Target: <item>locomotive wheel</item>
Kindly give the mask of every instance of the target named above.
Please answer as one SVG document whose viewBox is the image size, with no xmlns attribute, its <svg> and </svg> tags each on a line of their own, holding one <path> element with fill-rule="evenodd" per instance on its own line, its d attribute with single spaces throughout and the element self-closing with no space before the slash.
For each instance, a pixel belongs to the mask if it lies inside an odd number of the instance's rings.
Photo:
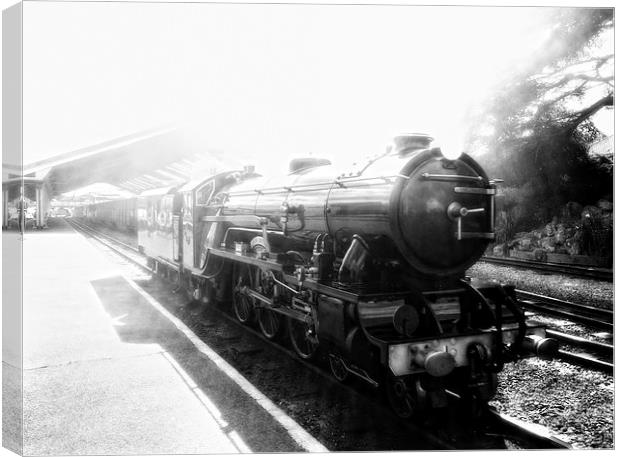
<svg viewBox="0 0 620 457">
<path fill-rule="evenodd" d="M 267 339 L 272 340 L 276 339 L 280 335 L 282 327 L 282 319 L 281 315 L 269 309 L 265 308 L 261 308 L 257 310 L 257 317 L 260 329 L 262 333 Z"/>
<path fill-rule="evenodd" d="M 288 329 L 289 335 L 293 349 L 297 353 L 299 357 L 305 360 L 310 360 L 315 356 L 319 345 L 314 333 L 314 327 L 304 322 L 292 318 L 288 318 Z"/>
<path fill-rule="evenodd" d="M 333 355 L 329 355 L 329 361 L 330 369 L 335 379 L 342 383 L 346 382 L 350 378 L 350 374 L 346 367 L 345 362 L 340 357 Z"/>
<path fill-rule="evenodd" d="M 235 315 L 240 322 L 244 324 L 250 324 L 254 315 L 254 299 L 241 291 L 243 287 L 251 287 L 251 278 L 249 265 L 235 265 L 233 271 L 233 285 L 232 302 Z"/>
<path fill-rule="evenodd" d="M 272 340 L 276 339 L 281 333 L 283 326 L 283 316 L 266 307 L 257 308 L 257 318 L 260 329 L 262 333 L 267 339 Z M 262 270 L 259 268 L 255 268 L 253 273 L 255 289 L 267 297 L 272 298 L 274 294 L 274 285 L 268 271 Z"/>
<path fill-rule="evenodd" d="M 405 379 L 392 376 L 390 373 L 387 376 L 385 388 L 388 401 L 392 409 L 397 416 L 403 419 L 409 419 L 414 415 L 416 408 L 416 403 L 415 392 L 410 391 L 411 387 Z"/>
</svg>

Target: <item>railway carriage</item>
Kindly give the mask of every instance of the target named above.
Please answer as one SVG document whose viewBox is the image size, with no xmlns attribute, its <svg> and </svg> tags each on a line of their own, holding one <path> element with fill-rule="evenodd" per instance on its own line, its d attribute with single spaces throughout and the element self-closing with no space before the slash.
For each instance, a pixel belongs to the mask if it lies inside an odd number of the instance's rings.
<svg viewBox="0 0 620 457">
<path fill-rule="evenodd" d="M 129 199 L 113 200 L 91 204 L 75 208 L 74 213 L 74 217 L 83 219 L 92 223 L 106 225 L 116 229 L 132 232 L 136 231 L 137 216 L 136 213 L 137 198 L 127 198 Z"/>
<path fill-rule="evenodd" d="M 392 408 L 402 417 L 409 417 L 418 410 L 445 405 L 449 391 L 471 401 L 471 405 L 484 404 L 496 391 L 496 375 L 505 361 L 531 354 L 551 357 L 558 344 L 547 338 L 543 327 L 529 324 L 515 301 L 514 288 L 493 283 L 474 283 L 464 276 L 466 269 L 478 260 L 494 236 L 494 197 L 498 181 L 489 179 L 479 165 L 466 154 L 453 161 L 443 156 L 439 149 L 430 147 L 431 137 L 421 134 L 397 136 L 386 152 L 348 170 L 338 170 L 326 160 L 311 158 L 294 160 L 287 176 L 261 177 L 250 169 L 228 172 L 142 195 L 137 202 L 138 243 L 154 269 L 172 271 L 182 286 L 190 290 L 197 302 L 230 303 L 235 316 L 245 324 L 257 323 L 264 336 L 273 340 L 285 334 L 300 357 L 308 360 L 320 353 L 326 355 L 333 375 L 342 382 L 353 375 L 375 386 L 384 385 Z"/>
</svg>

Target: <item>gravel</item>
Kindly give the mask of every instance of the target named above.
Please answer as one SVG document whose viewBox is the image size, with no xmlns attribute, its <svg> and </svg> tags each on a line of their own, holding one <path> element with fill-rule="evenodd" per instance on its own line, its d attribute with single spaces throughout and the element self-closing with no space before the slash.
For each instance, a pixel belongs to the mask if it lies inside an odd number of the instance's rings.
<svg viewBox="0 0 620 457">
<path fill-rule="evenodd" d="M 605 449 L 614 447 L 613 425 L 614 409 L 614 383 L 613 376 L 577 367 L 561 361 L 547 361 L 531 358 L 506 365 L 499 375 L 499 387 L 497 396 L 492 403 L 500 411 L 530 423 L 536 423 L 547 427 L 558 437 L 570 443 L 577 449 Z"/>
<path fill-rule="evenodd" d="M 514 284 L 518 289 L 579 303 L 583 303 L 605 309 L 613 309 L 613 283 L 569 276 L 561 274 L 552 274 L 512 267 L 495 265 L 483 262 L 478 262 L 465 273 L 469 276 L 481 279 L 498 281 L 502 283 Z"/>
</svg>

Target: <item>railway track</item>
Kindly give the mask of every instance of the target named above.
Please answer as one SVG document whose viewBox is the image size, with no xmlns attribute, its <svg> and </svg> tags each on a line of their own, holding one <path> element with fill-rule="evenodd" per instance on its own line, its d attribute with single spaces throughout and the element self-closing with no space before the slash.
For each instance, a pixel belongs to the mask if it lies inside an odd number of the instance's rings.
<svg viewBox="0 0 620 457">
<path fill-rule="evenodd" d="M 514 437 L 515 440 L 524 439 L 528 440 L 530 449 L 571 449 L 570 445 L 561 439 L 551 434 L 546 428 L 536 425 L 529 424 L 501 413 L 491 406 L 487 412 L 490 422 L 503 431 L 506 437 Z"/>
<path fill-rule="evenodd" d="M 566 319 L 608 332 L 613 332 L 613 311 L 562 300 L 521 290 L 516 290 L 517 297 L 521 305 L 526 309 L 536 312 Z"/>
<path fill-rule="evenodd" d="M 508 440 L 525 449 L 548 449 L 571 448 L 569 444 L 553 436 L 546 428 L 525 423 L 501 414 L 491 407 L 484 415 L 485 435 Z M 329 390 L 336 388 L 349 390 L 355 395 L 368 396 L 368 386 L 343 385 L 335 381 L 324 368 L 299 359 L 292 350 L 267 340 L 259 331 L 247 326 L 243 326 L 226 312 L 218 312 L 234 328 L 247 332 L 266 346 L 286 354 L 288 359 L 293 359 L 308 370 L 324 379 L 330 385 Z M 154 272 L 148 267 L 145 257 L 134 247 L 121 242 L 109 235 L 100 232 L 76 221 L 68 221 L 76 229 L 95 239 L 117 254 L 151 273 Z M 408 436 L 423 436 L 430 449 L 462 449 L 455 446 L 453 436 L 462 435 L 462 422 L 458 429 L 449 434 L 453 439 L 445 439 L 436 434 L 436 430 L 429 431 L 425 426 L 412 421 L 401 421 L 396 419 L 400 427 L 404 427 L 403 432 Z M 246 348 L 236 349 L 235 345 L 240 337 L 227 335 L 225 344 L 228 350 L 233 352 L 234 357 L 246 353 L 254 360 L 263 349 L 258 348 L 250 349 Z M 379 414 L 379 422 L 389 424 L 394 422 L 395 417 L 386 407 L 379 397 L 373 400 L 376 409 L 371 415 Z M 212 328 L 214 323 L 201 320 L 194 323 L 194 327 L 200 336 L 205 336 L 204 328 Z M 464 446 L 470 449 L 482 448 L 476 438 Z M 301 392 L 301 396 L 313 394 Z M 360 433 L 360 427 L 354 431 Z M 391 428 L 388 433 L 394 432 Z"/>
<path fill-rule="evenodd" d="M 542 315 L 563 319 L 597 330 L 613 333 L 614 321 L 613 311 L 549 297 L 517 289 L 517 297 L 523 309 Z M 566 348 L 560 349 L 558 357 L 572 364 L 578 365 L 608 373 L 613 373 L 613 346 L 589 340 L 565 333 L 557 329 L 549 329 L 548 334 L 559 341 Z M 526 269 L 565 274 L 604 281 L 613 281 L 613 270 L 600 268 L 531 261 L 520 259 L 490 256 L 484 256 L 481 261 L 489 263 Z"/>
<path fill-rule="evenodd" d="M 578 350 L 582 349 L 587 352 L 577 352 L 560 349 L 558 357 L 575 365 L 578 365 L 611 374 L 614 372 L 614 364 L 610 361 L 613 357 L 613 346 L 609 344 L 600 343 L 553 330 L 547 330 L 547 335 L 551 336 L 561 342 Z"/>
<path fill-rule="evenodd" d="M 613 374 L 614 364 L 612 363 L 614 346 L 590 340 L 572 335 L 553 329 L 547 329 L 547 335 L 554 338 L 564 345 L 581 352 L 569 351 L 565 349 L 560 349 L 558 356 L 562 359 L 574 364 Z"/>
<path fill-rule="evenodd" d="M 561 300 L 524 291 L 517 290 L 517 296 L 521 305 L 525 309 L 541 314 L 565 319 L 591 327 L 613 333 L 613 311 Z M 558 357 L 571 363 L 613 374 L 613 345 L 601 343 L 572 335 L 556 329 L 548 329 L 547 334 L 563 344 L 577 350 L 577 352 L 560 348 Z"/>
<path fill-rule="evenodd" d="M 609 282 L 613 281 L 613 269 L 561 264 L 557 263 L 533 261 L 520 259 L 490 256 L 485 256 L 480 260 L 485 262 L 495 264 L 535 270 L 553 273 L 567 274 L 579 277 L 588 278 Z"/>
</svg>

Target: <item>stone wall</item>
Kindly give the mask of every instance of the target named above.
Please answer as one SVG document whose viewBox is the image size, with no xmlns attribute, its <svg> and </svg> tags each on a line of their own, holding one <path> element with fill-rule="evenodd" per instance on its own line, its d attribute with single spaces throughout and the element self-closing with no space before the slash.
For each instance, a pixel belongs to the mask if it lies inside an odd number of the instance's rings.
<svg viewBox="0 0 620 457">
<path fill-rule="evenodd" d="M 533 260 L 568 263 L 576 263 L 592 265 L 610 266 L 613 254 L 613 204 L 606 200 L 600 200 L 596 205 L 582 206 L 574 202 L 570 202 L 562 209 L 561 214 L 546 224 L 528 232 L 520 232 L 508 240 L 500 239 L 501 243 L 495 245 L 492 249 L 494 255 L 505 255 Z M 509 218 L 498 216 L 498 233 L 507 232 L 501 223 Z"/>
</svg>

